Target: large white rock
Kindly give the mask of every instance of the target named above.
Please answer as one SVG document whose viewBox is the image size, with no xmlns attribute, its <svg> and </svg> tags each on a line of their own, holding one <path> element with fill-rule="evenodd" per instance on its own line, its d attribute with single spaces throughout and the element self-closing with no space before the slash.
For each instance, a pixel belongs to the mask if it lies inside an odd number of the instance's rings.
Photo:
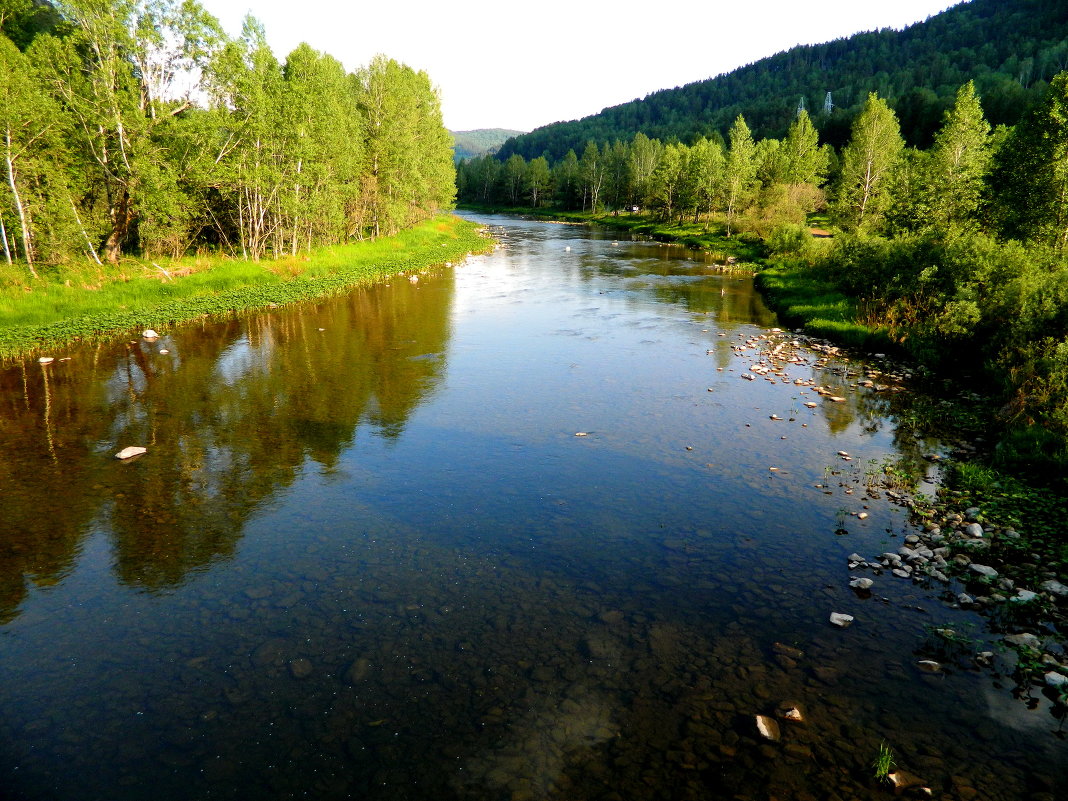
<svg viewBox="0 0 1068 801">
<path fill-rule="evenodd" d="M 147 340 L 153 340 L 159 338 L 159 334 L 152 329 L 145 329 L 142 333 L 142 337 Z"/>
<path fill-rule="evenodd" d="M 831 614 L 829 619 L 831 624 L 841 628 L 848 627 L 854 620 L 854 616 L 836 612 Z"/>
<path fill-rule="evenodd" d="M 139 446 L 130 446 L 123 449 L 119 452 L 115 454 L 115 458 L 122 460 L 128 459 L 147 453 L 147 448 Z"/>
</svg>

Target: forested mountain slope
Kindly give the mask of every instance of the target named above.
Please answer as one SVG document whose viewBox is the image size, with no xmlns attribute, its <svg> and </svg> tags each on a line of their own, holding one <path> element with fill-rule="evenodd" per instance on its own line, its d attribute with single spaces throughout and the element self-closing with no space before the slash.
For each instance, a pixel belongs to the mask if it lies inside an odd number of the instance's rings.
<svg viewBox="0 0 1068 801">
<path fill-rule="evenodd" d="M 971 0 L 905 29 L 863 33 L 822 44 L 799 46 L 711 79 L 661 91 L 577 121 L 555 123 L 509 141 L 498 152 L 502 161 L 515 152 L 529 159 L 548 153 L 553 160 L 563 157 L 570 148 L 580 153 L 587 141 L 629 140 L 639 131 L 654 139 L 687 141 L 724 132 L 738 114 L 744 114 L 756 137 L 781 137 L 794 118 L 802 98 L 824 140 L 840 147 L 847 139 L 852 120 L 872 90 L 890 101 L 900 119 L 907 143 L 925 148 L 960 86 L 973 78 L 991 124 L 1013 124 L 1042 96 L 1051 78 L 1068 67 L 1068 3 L 1063 0 Z M 824 110 L 829 92 L 832 105 L 830 114 Z"/>
<path fill-rule="evenodd" d="M 456 160 L 472 158 L 496 152 L 502 144 L 510 138 L 524 134 L 524 132 L 516 130 L 494 128 L 490 129 L 479 129 L 464 131 L 450 131 L 453 141 L 453 149 Z"/>
</svg>

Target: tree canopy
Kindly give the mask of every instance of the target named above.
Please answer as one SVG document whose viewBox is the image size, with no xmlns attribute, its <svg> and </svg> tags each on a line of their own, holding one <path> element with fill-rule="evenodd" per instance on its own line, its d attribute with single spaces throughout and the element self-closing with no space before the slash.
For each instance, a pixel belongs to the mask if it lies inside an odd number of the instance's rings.
<svg viewBox="0 0 1068 801">
<path fill-rule="evenodd" d="M 453 204 L 455 180 L 450 137 L 442 124 L 439 97 L 428 76 L 381 55 L 352 75 L 334 58 L 301 44 L 281 63 L 267 45 L 262 26 L 249 16 L 239 39 L 227 39 L 216 20 L 194 0 L 58 0 L 50 7 L 23 0 L 0 0 L 0 139 L 4 176 L 0 199 L 0 246 L 8 262 L 23 261 L 32 273 L 37 263 L 81 258 L 116 261 L 125 253 L 178 255 L 204 245 L 249 257 L 288 254 L 349 239 L 392 233 Z"/>
</svg>

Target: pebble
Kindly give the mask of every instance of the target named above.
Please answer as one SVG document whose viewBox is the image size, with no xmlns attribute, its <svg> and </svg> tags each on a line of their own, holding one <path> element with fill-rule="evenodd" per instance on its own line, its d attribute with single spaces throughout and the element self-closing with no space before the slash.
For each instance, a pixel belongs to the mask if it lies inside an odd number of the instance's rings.
<svg viewBox="0 0 1068 801">
<path fill-rule="evenodd" d="M 54 357 L 47 356 L 43 356 L 38 359 L 38 363 L 43 365 L 52 363 L 54 361 Z"/>
<path fill-rule="evenodd" d="M 147 448 L 140 446 L 130 446 L 125 448 L 124 448 L 115 454 L 115 458 L 121 460 L 125 460 L 147 453 Z"/>
<path fill-rule="evenodd" d="M 829 620 L 832 625 L 842 628 L 848 627 L 854 620 L 854 616 L 847 614 L 834 612 L 836 613 L 831 613 Z"/>
<path fill-rule="evenodd" d="M 874 582 L 871 578 L 854 578 L 849 582 L 849 586 L 854 589 L 861 590 L 868 590 L 873 586 Z"/>
<path fill-rule="evenodd" d="M 145 329 L 142 333 L 142 337 L 147 340 L 153 340 L 159 338 L 159 334 L 152 329 Z"/>
</svg>

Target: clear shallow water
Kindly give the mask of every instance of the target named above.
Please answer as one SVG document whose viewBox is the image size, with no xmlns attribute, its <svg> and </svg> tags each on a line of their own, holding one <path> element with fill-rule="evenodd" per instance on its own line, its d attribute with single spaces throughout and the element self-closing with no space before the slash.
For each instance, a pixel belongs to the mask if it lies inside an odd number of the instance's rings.
<svg viewBox="0 0 1068 801">
<path fill-rule="evenodd" d="M 1031 710 L 961 662 L 940 678 L 914 668 L 928 641 L 924 624 L 978 625 L 978 617 L 944 608 L 931 591 L 888 577 L 878 577 L 873 599 L 859 599 L 847 588 L 846 554 L 895 550 L 908 529 L 902 509 L 864 495 L 865 473 L 889 458 L 917 463 L 930 444 L 895 422 L 907 418 L 908 395 L 853 390 L 860 368 L 801 348 L 784 381 L 743 380 L 775 322 L 745 278 L 716 274 L 698 253 L 581 228 L 489 217 L 504 245 L 491 255 L 323 303 L 178 329 L 157 343 L 124 343 L 73 351 L 47 368 L 30 362 L 0 371 L 0 709 L 0 795 L 30 799 L 343 798 L 880 798 L 869 767 L 882 740 L 944 797 L 1020 798 L 1056 791 L 1068 761 L 1047 709 Z M 773 745 L 758 740 L 752 718 L 787 700 L 800 702 L 808 720 Z M 812 378 L 848 400 L 826 402 L 792 380 Z M 124 464 L 111 455 L 130 443 L 148 446 L 148 455 Z M 832 610 L 857 616 L 847 631 L 827 625 Z M 776 652 L 775 642 L 803 651 L 797 658 Z"/>
</svg>

